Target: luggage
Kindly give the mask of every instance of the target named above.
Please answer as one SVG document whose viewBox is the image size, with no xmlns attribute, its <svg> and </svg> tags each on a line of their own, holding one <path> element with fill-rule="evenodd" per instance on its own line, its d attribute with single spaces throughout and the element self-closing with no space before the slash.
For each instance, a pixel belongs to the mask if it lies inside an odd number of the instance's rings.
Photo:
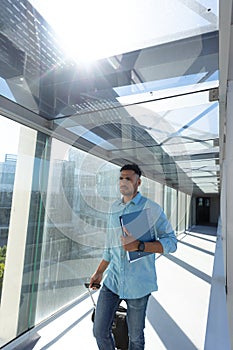
<svg viewBox="0 0 233 350">
<path fill-rule="evenodd" d="M 112 327 L 112 332 L 114 337 L 115 343 L 116 348 L 122 350 L 127 350 L 128 348 L 128 341 L 129 343 L 128 334 L 128 328 L 126 318 L 127 313 L 127 309 L 121 305 L 119 305 L 115 315 Z M 94 300 L 90 289 L 88 284 L 85 284 L 86 288 L 87 287 L 93 303 L 94 309 L 92 313 L 91 319 L 94 323 L 95 312 L 95 309 L 96 305 Z"/>
<path fill-rule="evenodd" d="M 127 309 L 120 305 L 119 305 L 115 315 L 112 327 L 112 331 L 117 349 L 126 350 L 128 349 L 128 341 L 129 343 L 128 334 L 128 328 L 126 318 L 127 313 Z"/>
</svg>

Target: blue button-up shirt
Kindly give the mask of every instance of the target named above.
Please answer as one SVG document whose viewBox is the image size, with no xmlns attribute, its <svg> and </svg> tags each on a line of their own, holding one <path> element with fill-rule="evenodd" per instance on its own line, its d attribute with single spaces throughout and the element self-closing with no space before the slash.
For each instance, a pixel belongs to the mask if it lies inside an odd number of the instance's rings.
<svg viewBox="0 0 233 350">
<path fill-rule="evenodd" d="M 150 210 L 153 222 L 154 234 L 154 239 L 159 240 L 163 247 L 163 253 L 167 254 L 175 251 L 177 247 L 177 240 L 174 232 L 162 208 L 156 203 L 138 193 L 130 202 L 125 204 L 120 200 L 114 202 L 111 208 L 107 233 L 106 244 L 103 255 L 103 260 L 110 262 L 105 276 L 104 283 L 108 288 L 118 295 L 122 299 L 130 299 L 142 297 L 158 289 L 155 262 L 155 254 L 146 255 L 142 258 L 130 263 L 128 260 L 126 252 L 122 247 L 120 238 L 122 234 L 122 230 L 119 218 L 122 214 L 138 211 L 145 208 L 150 208 Z"/>
</svg>

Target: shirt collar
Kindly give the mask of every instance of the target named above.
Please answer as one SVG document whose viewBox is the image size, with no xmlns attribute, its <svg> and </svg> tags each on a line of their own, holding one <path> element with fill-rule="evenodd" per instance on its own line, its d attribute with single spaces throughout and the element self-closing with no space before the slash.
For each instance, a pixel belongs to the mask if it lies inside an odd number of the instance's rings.
<svg viewBox="0 0 233 350">
<path fill-rule="evenodd" d="M 137 205 L 139 202 L 142 196 L 140 193 L 141 192 L 137 192 L 136 196 L 129 202 L 125 205 L 129 205 L 131 203 L 135 205 Z M 123 204 L 122 198 L 120 201 L 120 204 Z"/>
</svg>

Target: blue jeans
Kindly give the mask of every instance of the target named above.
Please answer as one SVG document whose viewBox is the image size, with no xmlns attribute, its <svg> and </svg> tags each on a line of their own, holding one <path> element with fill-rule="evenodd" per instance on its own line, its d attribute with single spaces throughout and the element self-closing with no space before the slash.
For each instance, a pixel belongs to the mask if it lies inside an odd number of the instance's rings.
<svg viewBox="0 0 233 350">
<path fill-rule="evenodd" d="M 116 311 L 121 301 L 118 295 L 109 290 L 104 284 L 100 291 L 96 308 L 95 318 L 93 330 L 99 350 L 115 350 L 114 341 L 111 330 L 114 317 Z M 129 338 L 129 350 L 143 350 L 145 343 L 144 335 L 145 321 L 146 311 L 149 295 L 144 296 L 144 297 L 136 299 L 126 299 L 127 309 L 127 318 Z"/>
</svg>

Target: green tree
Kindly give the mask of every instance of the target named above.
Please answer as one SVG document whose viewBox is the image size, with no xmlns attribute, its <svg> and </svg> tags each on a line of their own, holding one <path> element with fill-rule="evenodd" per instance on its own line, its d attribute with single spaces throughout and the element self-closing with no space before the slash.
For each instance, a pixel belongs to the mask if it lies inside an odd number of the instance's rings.
<svg viewBox="0 0 233 350">
<path fill-rule="evenodd" d="M 5 267 L 4 263 L 0 263 L 0 285 L 1 283 L 2 278 L 3 280 L 4 268 Z"/>
<path fill-rule="evenodd" d="M 0 263 L 5 263 L 6 253 L 6 245 L 2 247 L 0 247 Z"/>
<path fill-rule="evenodd" d="M 5 266 L 6 250 L 6 246 L 2 246 L 4 247 L 0 247 L 0 295 L 1 297 L 2 286 L 4 271 Z"/>
</svg>

